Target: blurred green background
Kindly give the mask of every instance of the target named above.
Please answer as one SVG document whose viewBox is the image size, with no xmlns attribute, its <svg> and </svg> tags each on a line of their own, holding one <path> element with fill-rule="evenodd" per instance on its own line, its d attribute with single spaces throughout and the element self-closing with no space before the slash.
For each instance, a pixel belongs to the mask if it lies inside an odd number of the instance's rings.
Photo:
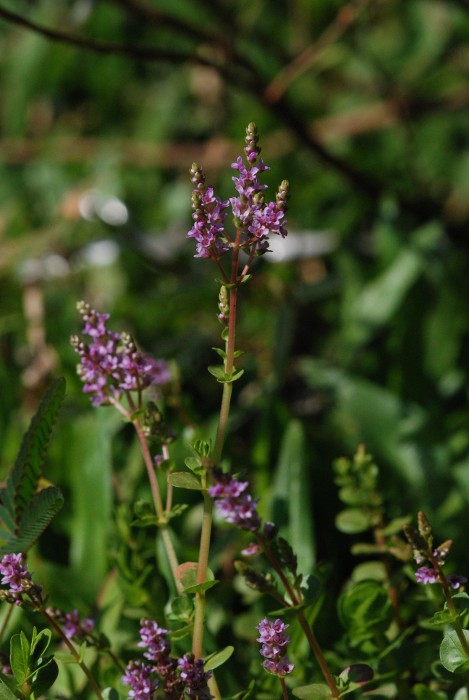
<svg viewBox="0 0 469 700">
<path fill-rule="evenodd" d="M 360 0 L 226 1 L 191 0 L 0 0 L 0 419 L 1 475 L 6 475 L 35 406 L 53 376 L 67 377 L 68 395 L 45 475 L 64 489 L 68 504 L 40 546 L 44 559 L 68 573 L 49 582 L 58 600 L 67 598 L 67 582 L 86 570 L 81 595 L 93 598 L 107 569 L 108 535 L 116 504 L 145 493 L 143 475 L 131 434 L 107 410 L 93 411 L 82 394 L 68 337 L 79 330 L 75 302 L 82 298 L 111 315 L 111 327 L 129 330 L 145 350 L 174 362 L 178 367 L 185 421 L 175 412 L 169 416 L 182 439 L 173 454 L 181 467 L 194 424 L 213 430 L 221 389 L 205 370 L 216 359 L 211 347 L 219 344 L 216 271 L 209 261 L 195 260 L 192 242 L 184 238 L 191 225 L 189 165 L 196 159 L 223 198 L 232 196 L 230 163 L 241 151 L 247 122 L 258 124 L 272 194 L 282 178 L 290 180 L 289 239 L 257 262 L 252 280 L 241 291 L 238 340 L 245 374 L 236 385 L 227 461 L 254 480 L 262 514 L 289 523 L 306 562 L 333 561 L 338 582 L 349 572 L 348 538 L 336 532 L 333 519 L 339 507 L 332 478 L 331 461 L 364 443 L 378 461 L 389 517 L 425 510 L 440 537 L 456 537 L 454 565 L 467 574 L 464 539 L 469 497 L 469 414 L 467 400 L 469 345 L 469 118 L 469 3 L 465 0 Z M 176 526 L 189 543 L 197 544 L 197 519 L 187 517 Z"/>
</svg>

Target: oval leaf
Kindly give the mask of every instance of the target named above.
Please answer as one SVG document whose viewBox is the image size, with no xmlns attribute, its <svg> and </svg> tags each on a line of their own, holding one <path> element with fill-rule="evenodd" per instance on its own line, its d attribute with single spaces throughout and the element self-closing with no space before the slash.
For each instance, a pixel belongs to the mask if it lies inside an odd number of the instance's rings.
<svg viewBox="0 0 469 700">
<path fill-rule="evenodd" d="M 193 473 L 189 472 L 172 472 L 168 478 L 170 483 L 175 487 L 179 488 L 183 488 L 195 490 L 202 490 L 202 487 L 200 481 Z"/>
<path fill-rule="evenodd" d="M 314 683 L 306 686 L 301 686 L 292 690 L 292 695 L 303 700 L 328 700 L 332 697 L 331 692 L 327 685 L 318 683 Z"/>
<path fill-rule="evenodd" d="M 449 671 L 455 673 L 461 673 L 469 669 L 469 658 L 466 654 L 455 630 L 451 630 L 446 633 L 440 646 L 440 659 L 444 667 Z M 469 643 L 469 630 L 462 630 L 467 643 Z"/>
<path fill-rule="evenodd" d="M 370 518 L 367 515 L 363 510 L 356 508 L 349 508 L 339 512 L 335 519 L 335 523 L 338 530 L 346 534 L 353 534 L 362 532 L 368 530 L 371 526 Z"/>
<path fill-rule="evenodd" d="M 204 671 L 213 670 L 220 666 L 224 663 L 230 658 L 234 651 L 234 646 L 227 646 L 223 650 L 211 654 L 206 658 L 204 666 Z"/>
</svg>

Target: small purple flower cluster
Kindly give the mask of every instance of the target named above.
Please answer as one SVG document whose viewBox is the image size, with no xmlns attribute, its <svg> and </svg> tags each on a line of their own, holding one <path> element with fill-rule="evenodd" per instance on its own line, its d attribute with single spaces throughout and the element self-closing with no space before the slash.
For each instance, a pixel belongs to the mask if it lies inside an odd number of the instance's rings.
<svg viewBox="0 0 469 700">
<path fill-rule="evenodd" d="M 285 632 L 289 625 L 284 623 L 278 618 L 273 622 L 265 618 L 257 625 L 260 635 L 257 640 L 261 645 L 260 654 L 266 659 L 263 663 L 263 667 L 270 673 L 282 677 L 290 673 L 293 669 L 294 665 L 290 663 L 286 655 L 287 651 L 287 647 L 290 639 Z"/>
<path fill-rule="evenodd" d="M 64 613 L 56 608 L 47 608 L 47 613 L 57 621 L 62 628 L 65 635 L 68 639 L 85 639 L 88 635 L 92 634 L 95 628 L 95 621 L 91 618 L 86 618 L 81 620 L 78 612 L 75 608 L 72 612 Z"/>
<path fill-rule="evenodd" d="M 8 587 L 0 592 L 1 598 L 9 602 L 19 605 L 23 602 L 23 594 L 27 594 L 31 603 L 39 606 L 42 602 L 42 588 L 33 582 L 31 575 L 28 571 L 26 564 L 23 563 L 23 557 L 22 553 L 11 553 L 3 556 L 0 561 L 0 573 L 2 576 L 0 583 Z"/>
<path fill-rule="evenodd" d="M 261 150 L 258 146 L 258 137 L 256 125 L 250 122 L 246 130 L 245 163 L 240 156 L 231 167 L 239 173 L 233 177 L 237 196 L 225 202 L 215 196 L 213 188 L 205 185 L 205 177 L 201 169 L 194 163 L 191 169 L 191 179 L 195 187 L 192 198 L 194 224 L 187 236 L 196 240 L 196 257 L 217 259 L 231 247 L 231 241 L 224 227 L 224 218 L 229 205 L 231 208 L 237 229 L 242 231 L 242 237 L 239 243 L 240 247 L 246 250 L 251 256 L 268 251 L 268 238 L 271 233 L 287 236 L 285 214 L 287 209 L 288 189 L 288 181 L 283 181 L 278 190 L 275 201 L 265 203 L 262 191 L 268 187 L 260 182 L 259 175 L 269 169 L 260 157 Z"/>
<path fill-rule="evenodd" d="M 122 679 L 125 684 L 131 686 L 128 697 L 134 700 L 152 700 L 153 694 L 161 681 L 162 692 L 167 700 L 180 700 L 184 695 L 188 698 L 196 698 L 200 700 L 210 700 L 212 697 L 206 684 L 212 673 L 203 671 L 204 663 L 202 659 L 195 660 L 191 654 L 178 659 L 170 655 L 171 646 L 168 637 L 169 631 L 161 627 L 153 620 L 143 619 L 141 622 L 139 647 L 145 648 L 144 656 L 152 663 L 130 662 Z"/>
<path fill-rule="evenodd" d="M 152 700 L 154 694 L 158 686 L 158 680 L 151 677 L 153 669 L 148 665 L 138 660 L 136 661 L 130 661 L 127 666 L 125 673 L 122 677 L 123 683 L 131 687 L 128 693 L 129 700 Z"/>
<path fill-rule="evenodd" d="M 180 672 L 180 678 L 185 682 L 185 694 L 187 698 L 193 698 L 197 700 L 209 700 L 213 697 L 208 688 L 207 684 L 212 672 L 204 672 L 204 659 L 195 659 L 194 654 L 187 654 L 178 660 L 178 668 Z"/>
<path fill-rule="evenodd" d="M 141 391 L 151 385 L 160 386 L 169 382 L 171 377 L 166 363 L 138 351 L 133 340 L 125 333 L 112 332 L 105 326 L 110 314 L 100 314 L 84 302 L 78 302 L 77 307 L 84 320 L 83 334 L 92 338 L 87 344 L 77 336 L 72 336 L 71 343 L 81 360 L 76 370 L 84 383 L 83 392 L 90 394 L 93 406 L 98 406 L 118 399 L 123 392 Z"/>
<path fill-rule="evenodd" d="M 23 565 L 23 555 L 20 553 L 11 553 L 3 556 L 0 563 L 0 572 L 2 575 L 1 583 L 7 585 L 12 592 L 17 592 L 19 593 L 27 591 L 31 586 L 32 580 L 31 575 L 28 571 L 26 565 Z"/>
<path fill-rule="evenodd" d="M 438 573 L 434 568 L 422 566 L 416 570 L 415 574 L 417 582 L 425 584 L 433 584 L 438 582 Z M 467 577 L 456 574 L 450 574 L 445 577 L 451 588 L 457 590 L 467 581 Z"/>
<path fill-rule="evenodd" d="M 234 524 L 247 531 L 258 531 L 262 522 L 257 512 L 257 505 L 258 499 L 254 499 L 247 490 L 249 486 L 248 482 L 244 482 L 236 480 L 229 474 L 214 470 L 215 484 L 208 489 L 209 495 L 214 498 L 216 507 L 221 516 L 229 523 Z"/>
</svg>

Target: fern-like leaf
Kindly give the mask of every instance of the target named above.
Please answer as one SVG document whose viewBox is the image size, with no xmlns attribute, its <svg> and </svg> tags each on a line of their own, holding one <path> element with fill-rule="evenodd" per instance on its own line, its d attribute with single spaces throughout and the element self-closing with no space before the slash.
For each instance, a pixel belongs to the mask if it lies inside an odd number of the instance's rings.
<svg viewBox="0 0 469 700">
<path fill-rule="evenodd" d="M 0 555 L 11 553 L 25 552 L 34 544 L 56 514 L 61 509 L 64 500 L 61 491 L 56 487 L 48 487 L 35 494 L 24 511 L 17 534 L 13 534 L 4 541 L 0 546 Z"/>
<path fill-rule="evenodd" d="M 5 488 L 0 490 L 0 519 L 4 530 L 8 530 L 13 537 L 7 539 L 13 539 L 21 533 L 23 516 L 30 510 L 30 504 L 35 498 L 51 434 L 57 414 L 65 393 L 65 381 L 62 377 L 53 383 L 44 396 L 35 415 L 32 420 L 29 428 L 23 438 L 18 455 L 12 470 L 7 479 Z"/>
</svg>

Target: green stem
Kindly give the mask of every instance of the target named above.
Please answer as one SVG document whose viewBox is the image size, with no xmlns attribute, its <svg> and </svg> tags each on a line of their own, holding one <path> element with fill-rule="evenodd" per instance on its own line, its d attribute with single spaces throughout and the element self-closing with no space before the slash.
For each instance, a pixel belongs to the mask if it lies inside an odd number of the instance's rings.
<svg viewBox="0 0 469 700">
<path fill-rule="evenodd" d="M 452 624 L 457 635 L 462 648 L 467 658 L 469 658 L 469 645 L 462 628 L 455 604 L 453 600 L 447 579 L 437 558 L 432 556 L 430 560 L 437 573 L 438 579 L 441 585 L 446 601 L 448 609 L 453 619 Z"/>
<path fill-rule="evenodd" d="M 10 620 L 11 616 L 13 612 L 13 607 L 14 606 L 10 605 L 7 610 L 3 624 L 0 630 L 0 642 L 3 638 L 3 636 L 5 632 L 5 630 Z"/>
<path fill-rule="evenodd" d="M 277 560 L 264 537 L 260 533 L 256 533 L 255 535 L 266 556 L 283 583 L 285 589 L 290 596 L 291 604 L 296 605 L 302 602 L 301 594 L 296 594 L 284 572 L 280 564 Z"/>
<path fill-rule="evenodd" d="M 61 628 L 51 616 L 43 609 L 38 610 L 43 616 L 51 627 L 57 632 L 82 670 L 95 694 L 99 700 L 103 700 L 103 697 L 99 688 L 89 669 L 80 657 L 74 646 L 66 636 Z"/>
<path fill-rule="evenodd" d="M 280 682 L 281 684 L 283 696 L 284 700 L 288 700 L 288 694 L 285 682 L 283 678 L 281 677 L 279 677 Z"/>
<path fill-rule="evenodd" d="M 237 296 L 238 289 L 237 278 L 239 247 L 242 232 L 239 228 L 234 242 L 231 275 L 231 285 L 229 289 L 229 308 L 228 331 L 225 347 L 226 356 L 224 364 L 225 374 L 233 372 L 234 363 L 236 324 Z M 213 516 L 213 501 L 204 489 L 204 508 L 202 522 L 196 583 L 201 584 L 206 580 L 207 574 Z M 232 382 L 224 382 L 218 423 L 212 459 L 215 465 L 219 464 L 221 457 L 227 429 L 232 392 Z M 195 610 L 192 649 L 193 654 L 197 658 L 203 657 L 203 644 L 206 604 L 206 596 L 205 591 L 200 591 L 195 594 Z"/>
<path fill-rule="evenodd" d="M 307 639 L 311 649 L 318 664 L 319 665 L 324 678 L 331 692 L 331 696 L 334 698 L 339 698 L 339 691 L 333 679 L 326 661 L 324 657 L 320 646 L 311 627 L 307 621 L 302 611 L 297 613 L 298 619 Z"/>
<path fill-rule="evenodd" d="M 210 545 L 213 509 L 213 502 L 206 490 L 204 493 L 204 509 L 202 523 L 198 565 L 197 574 L 197 584 L 203 583 L 206 580 Z M 192 652 L 197 659 L 203 656 L 203 643 L 206 601 L 205 591 L 200 591 L 195 594 L 195 611 L 193 635 Z"/>
<path fill-rule="evenodd" d="M 176 588 L 179 594 L 183 594 L 184 590 L 182 585 L 177 575 L 178 561 L 166 522 L 166 517 L 159 487 L 153 463 L 146 439 L 141 424 L 137 418 L 133 423 L 137 434 L 148 475 L 153 500 L 157 515 L 160 521 L 159 528 L 168 560 L 173 576 Z"/>
</svg>

